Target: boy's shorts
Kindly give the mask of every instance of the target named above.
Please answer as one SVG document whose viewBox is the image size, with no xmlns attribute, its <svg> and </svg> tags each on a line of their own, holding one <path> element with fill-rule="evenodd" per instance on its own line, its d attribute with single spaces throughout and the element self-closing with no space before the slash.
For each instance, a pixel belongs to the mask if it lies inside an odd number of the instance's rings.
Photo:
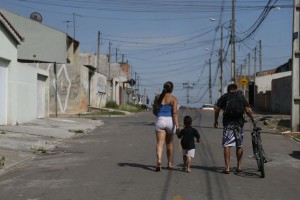
<svg viewBox="0 0 300 200">
<path fill-rule="evenodd" d="M 194 158 L 195 153 L 195 149 L 191 149 L 187 150 L 188 149 L 184 149 L 182 150 L 183 156 L 188 156 L 192 158 Z"/>
</svg>

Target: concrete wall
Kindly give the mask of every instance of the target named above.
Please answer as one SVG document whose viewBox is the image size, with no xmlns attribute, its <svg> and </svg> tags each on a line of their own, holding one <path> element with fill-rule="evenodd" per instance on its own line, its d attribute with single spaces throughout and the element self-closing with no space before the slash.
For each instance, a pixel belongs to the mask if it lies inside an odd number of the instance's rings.
<svg viewBox="0 0 300 200">
<path fill-rule="evenodd" d="M 75 65 L 71 64 L 57 64 L 56 68 L 57 83 L 55 80 L 54 63 L 45 64 L 39 63 L 39 67 L 44 69 L 48 71 L 50 78 L 49 92 L 50 94 L 50 103 L 49 112 L 51 116 L 63 114 L 76 114 L 88 111 L 88 106 L 91 106 L 100 108 L 105 107 L 106 103 L 106 85 L 107 83 L 106 76 L 91 70 L 87 67 L 79 64 Z M 57 86 L 57 101 L 55 97 L 56 93 L 56 84 Z"/>
<path fill-rule="evenodd" d="M 255 80 L 255 84 L 257 88 L 257 93 L 265 93 L 267 91 L 271 91 L 272 89 L 272 80 L 284 77 L 289 76 L 291 75 L 291 71 L 287 71 L 289 72 L 285 72 L 279 73 L 271 74 L 263 76 L 257 76 Z"/>
<path fill-rule="evenodd" d="M 93 74 L 92 75 L 90 83 L 90 106 L 98 108 L 102 108 L 106 106 L 106 93 L 107 81 L 107 77 L 102 74 L 96 72 Z"/>
<path fill-rule="evenodd" d="M 285 114 L 289 115 L 291 112 L 291 103 L 290 99 L 292 98 L 292 77 L 290 76 L 285 77 L 272 80 L 272 96 L 271 94 L 272 102 L 272 111 L 277 114 Z"/>
<path fill-rule="evenodd" d="M 49 111 L 50 115 L 61 114 L 76 114 L 87 111 L 87 105 L 86 96 L 84 93 L 83 83 L 81 75 L 81 65 L 63 64 L 56 64 L 56 76 L 54 72 L 55 70 L 54 63 L 45 64 L 41 63 L 38 63 L 39 67 L 48 71 L 50 78 L 49 92 L 50 100 L 50 104 Z M 55 98 L 57 93 L 57 99 Z"/>
<path fill-rule="evenodd" d="M 275 87 L 271 86 L 275 83 L 274 80 L 277 80 L 286 77 L 291 76 L 291 71 L 287 71 L 289 72 L 274 73 L 276 74 L 269 74 L 264 76 L 260 76 L 256 77 L 255 81 L 256 93 L 255 100 L 255 104 L 254 108 L 261 111 L 268 112 L 273 112 L 278 111 L 278 105 L 280 104 L 285 105 L 286 103 L 290 104 L 290 101 L 287 96 L 285 100 L 280 97 L 284 97 L 285 96 L 281 95 L 283 87 L 278 87 L 277 83 Z M 286 108 L 283 108 L 282 112 L 286 112 Z"/>
<path fill-rule="evenodd" d="M 118 105 L 123 104 L 128 102 L 128 96 L 126 92 L 129 85 L 127 82 L 130 77 L 130 66 L 126 63 L 111 63 L 109 64 L 107 55 L 100 55 L 99 67 L 97 70 L 97 55 L 88 53 L 81 53 L 81 60 L 82 64 L 90 67 L 95 69 L 95 72 L 91 80 L 92 82 L 92 88 L 91 92 L 93 91 L 97 92 L 90 95 L 98 95 L 96 96 L 91 96 L 91 103 L 90 101 L 91 106 L 97 105 L 101 104 L 101 107 L 105 107 L 106 101 L 115 101 Z M 104 78 L 108 82 L 104 84 Z M 110 77 L 111 81 L 108 80 Z M 98 88 L 96 90 L 93 88 Z M 105 91 L 102 90 L 105 89 Z"/>
<path fill-rule="evenodd" d="M 4 15 L 11 23 L 14 27 L 24 38 L 22 45 L 18 49 L 18 59 L 25 60 L 39 60 L 49 62 L 53 62 L 55 61 L 61 63 L 66 63 L 67 53 L 67 44 L 66 40 L 67 38 L 66 33 L 62 32 L 46 26 L 38 22 L 25 17 L 20 16 L 2 9 L 0 10 Z M 36 58 L 32 57 L 36 54 Z"/>
</svg>

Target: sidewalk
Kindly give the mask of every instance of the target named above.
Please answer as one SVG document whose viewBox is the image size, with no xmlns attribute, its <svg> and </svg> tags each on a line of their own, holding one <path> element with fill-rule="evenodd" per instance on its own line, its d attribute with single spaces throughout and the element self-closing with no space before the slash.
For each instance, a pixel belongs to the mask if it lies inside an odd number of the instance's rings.
<svg viewBox="0 0 300 200">
<path fill-rule="evenodd" d="M 28 123 L 20 124 L 17 126 L 0 126 L 0 175 L 4 173 L 15 166 L 33 158 L 40 154 L 44 153 L 53 149 L 58 145 L 80 134 L 85 134 L 104 124 L 102 120 L 94 120 L 82 118 L 69 117 L 67 118 L 55 118 L 37 119 L 32 121 Z"/>
</svg>

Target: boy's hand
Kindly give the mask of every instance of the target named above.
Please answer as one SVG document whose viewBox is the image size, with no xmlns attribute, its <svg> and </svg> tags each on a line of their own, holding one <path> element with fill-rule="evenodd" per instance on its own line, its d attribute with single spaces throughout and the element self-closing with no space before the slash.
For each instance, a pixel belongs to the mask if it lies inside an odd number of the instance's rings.
<svg viewBox="0 0 300 200">
<path fill-rule="evenodd" d="M 214 127 L 217 128 L 218 128 L 218 121 L 215 121 L 214 123 Z"/>
<path fill-rule="evenodd" d="M 200 139 L 197 139 L 196 142 L 199 143 L 200 143 Z"/>
<path fill-rule="evenodd" d="M 178 129 L 177 127 L 176 132 L 177 137 L 180 131 L 179 127 Z"/>
</svg>

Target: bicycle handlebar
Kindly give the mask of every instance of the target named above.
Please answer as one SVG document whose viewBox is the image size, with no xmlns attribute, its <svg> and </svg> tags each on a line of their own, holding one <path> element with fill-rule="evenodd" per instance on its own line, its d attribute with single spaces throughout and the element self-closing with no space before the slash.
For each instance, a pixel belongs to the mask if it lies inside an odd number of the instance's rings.
<svg viewBox="0 0 300 200">
<path fill-rule="evenodd" d="M 259 117 L 255 118 L 255 121 L 266 121 L 268 119 L 272 118 L 272 116 L 262 116 L 264 117 Z M 249 120 L 247 119 L 245 119 L 245 122 L 249 122 Z"/>
<path fill-rule="evenodd" d="M 264 117 L 259 117 L 254 120 L 258 121 L 264 121 L 268 119 L 272 118 L 272 116 L 262 116 Z"/>
</svg>

